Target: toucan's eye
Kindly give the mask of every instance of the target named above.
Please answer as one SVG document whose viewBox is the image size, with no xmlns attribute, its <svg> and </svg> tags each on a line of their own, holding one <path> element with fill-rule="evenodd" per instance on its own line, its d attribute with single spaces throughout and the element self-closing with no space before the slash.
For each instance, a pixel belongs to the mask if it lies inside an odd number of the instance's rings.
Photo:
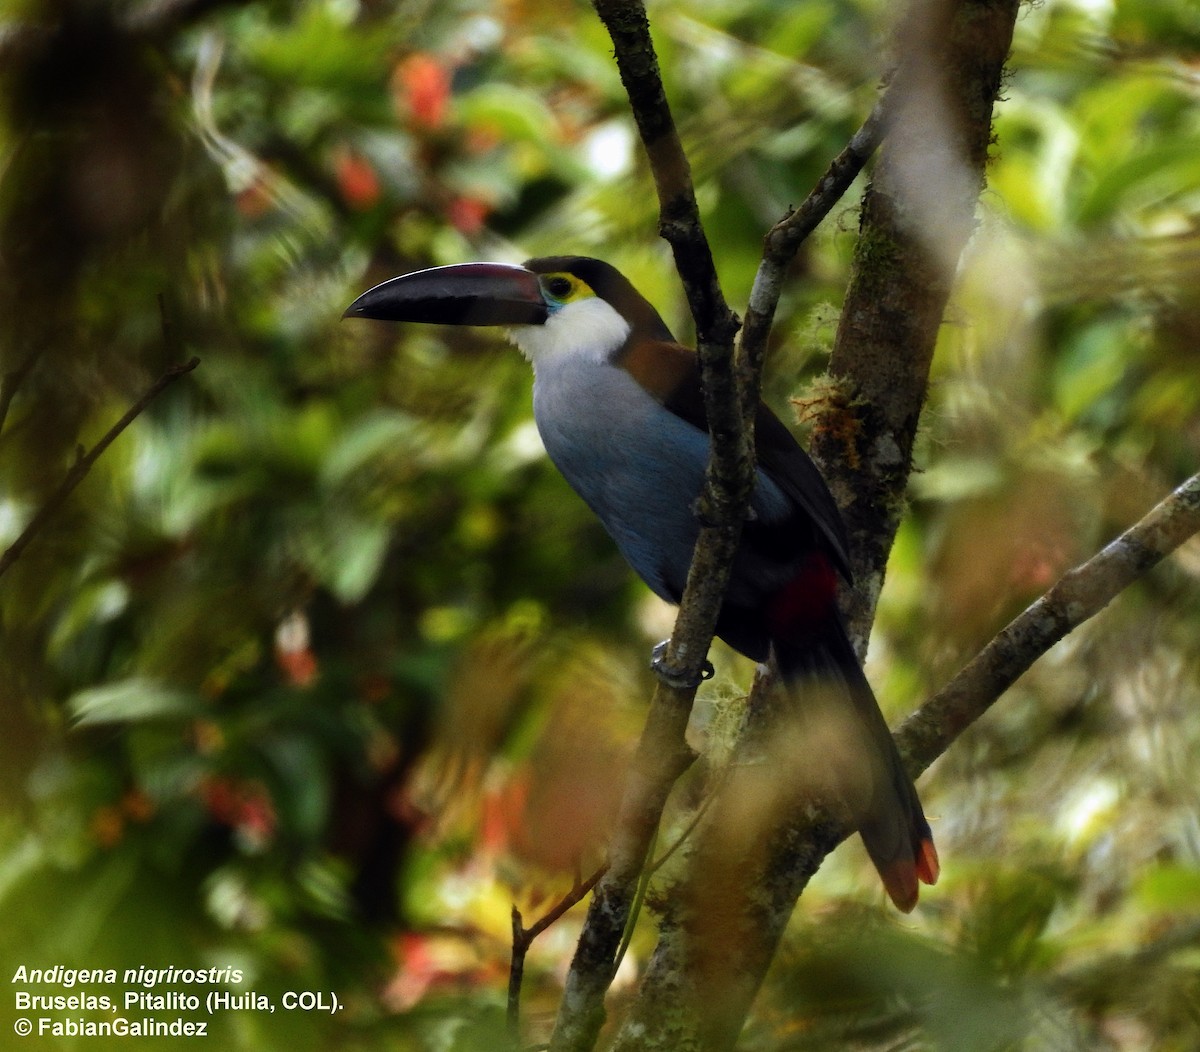
<svg viewBox="0 0 1200 1052">
<path fill-rule="evenodd" d="M 564 299 L 568 297 L 572 290 L 572 285 L 569 279 L 560 275 L 549 277 L 545 284 L 546 291 L 552 296 L 557 299 Z"/>
</svg>

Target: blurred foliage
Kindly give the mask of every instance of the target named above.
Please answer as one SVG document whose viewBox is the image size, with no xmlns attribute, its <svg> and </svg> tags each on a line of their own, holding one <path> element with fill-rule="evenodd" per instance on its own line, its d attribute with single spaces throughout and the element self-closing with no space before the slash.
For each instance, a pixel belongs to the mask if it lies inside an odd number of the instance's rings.
<svg viewBox="0 0 1200 1052">
<path fill-rule="evenodd" d="M 689 328 L 607 42 L 588 6 L 511 0 L 305 0 L 298 2 L 6 0 L 0 6 L 0 546 L 8 545 L 72 463 L 168 365 L 196 353 L 203 364 L 141 415 L 0 583 L 0 959 L 7 966 L 237 965 L 253 990 L 334 989 L 348 1008 L 338 1015 L 226 1013 L 212 1027 L 221 1048 L 495 1049 L 501 1042 L 511 903 L 532 920 L 597 863 L 647 691 L 645 648 L 670 626 L 545 459 L 529 420 L 527 367 L 491 334 L 338 324 L 343 306 L 374 281 L 423 265 L 569 251 L 600 255 L 626 271 L 685 337 Z M 908 517 L 894 552 L 868 669 L 893 715 L 919 704 L 1013 613 L 1195 469 L 1200 449 L 1200 20 L 1188 0 L 1045 1 L 1022 11 L 980 223 L 939 348 Z M 1200 830 L 1195 768 L 1200 742 L 1200 550 L 1193 544 L 1040 663 L 924 780 L 946 872 L 913 919 L 889 913 L 857 845 L 838 851 L 812 885 L 744 1042 L 746 1048 L 1193 1049 L 1200 1044 Z M 891 7 L 871 0 L 660 0 L 650 5 L 658 45 L 729 298 L 745 301 L 766 226 L 802 197 L 869 111 L 883 68 Z M 767 390 L 782 412 L 821 374 L 845 283 L 855 228 L 853 193 L 805 249 L 780 312 Z M 545 1036 L 575 929 L 569 917 L 534 944 L 523 1003 L 529 1038 Z M 726 655 L 696 726 L 719 740 L 748 671 Z M 620 975 L 614 1015 L 654 937 L 641 930 Z"/>
</svg>

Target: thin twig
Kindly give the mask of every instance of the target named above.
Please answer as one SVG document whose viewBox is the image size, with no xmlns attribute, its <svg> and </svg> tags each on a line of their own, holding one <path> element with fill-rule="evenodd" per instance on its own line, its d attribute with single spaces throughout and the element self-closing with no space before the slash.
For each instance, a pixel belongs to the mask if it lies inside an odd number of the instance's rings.
<svg viewBox="0 0 1200 1052">
<path fill-rule="evenodd" d="M 689 166 L 665 93 L 645 9 L 641 0 L 593 0 L 594 8 L 613 41 L 615 59 L 652 172 L 660 206 L 660 233 L 671 245 L 697 328 L 697 336 L 701 351 L 706 344 L 731 344 L 739 323 L 728 307 L 721 291 L 710 246 L 702 226 Z"/>
<path fill-rule="evenodd" d="M 601 866 L 586 880 L 580 881 L 578 875 L 570 891 L 530 927 L 524 927 L 522 916 L 515 903 L 512 908 L 512 954 L 510 968 L 507 1008 L 507 1020 L 509 1031 L 515 1043 L 519 1036 L 520 1010 L 520 999 L 526 955 L 534 940 L 588 894 L 605 873 L 607 866 Z"/>
<path fill-rule="evenodd" d="M 886 94 L 880 97 L 868 118 L 832 162 L 802 203 L 779 220 L 764 238 L 764 251 L 751 291 L 739 340 L 738 373 L 742 389 L 743 411 L 748 418 L 752 417 L 759 398 L 759 384 L 769 336 L 789 265 L 803 243 L 844 196 L 880 143 L 885 123 Z"/>
<path fill-rule="evenodd" d="M 612 972 L 615 977 L 631 944 L 653 871 L 651 861 L 657 846 L 659 831 L 657 827 L 647 849 L 646 858 L 641 869 L 626 919 L 625 928 L 612 965 Z"/>
<path fill-rule="evenodd" d="M 147 407 L 169 385 L 198 366 L 200 359 L 193 357 L 190 361 L 168 368 L 87 453 L 79 452 L 75 461 L 60 483 L 34 515 L 22 532 L 0 558 L 0 577 L 14 563 L 52 515 L 80 483 L 97 460 L 111 444 Z"/>
<path fill-rule="evenodd" d="M 685 674 L 698 671 L 708 650 L 753 486 L 752 435 L 741 410 L 742 401 L 734 366 L 734 340 L 741 323 L 728 306 L 721 290 L 710 245 L 702 225 L 689 165 L 667 99 L 642 0 L 594 0 L 595 10 L 613 40 L 615 60 L 650 164 L 659 203 L 660 233 L 670 244 L 695 324 L 707 419 L 712 442 L 704 492 L 700 494 L 699 513 L 703 528 L 666 658 L 667 667 Z"/>
<path fill-rule="evenodd" d="M 684 829 L 662 855 L 654 859 L 654 852 L 657 847 L 657 833 L 652 837 L 647 853 L 647 859 L 640 874 L 623 936 L 615 957 L 613 971 L 618 970 L 632 940 L 640 911 L 645 899 L 650 880 L 683 846 L 698 827 L 725 783 L 729 768 L 725 768 L 713 781 Z"/>
<path fill-rule="evenodd" d="M 525 931 L 530 942 L 537 937 L 586 896 L 603 876 L 607 869 L 607 865 L 602 865 L 589 877 L 585 881 L 575 884 L 571 891 L 567 894 L 550 910 Z"/>
<path fill-rule="evenodd" d="M 710 808 L 712 803 L 724 782 L 724 771 L 722 777 L 718 779 L 708 788 L 703 799 L 697 808 L 685 828 L 663 854 L 649 863 L 647 867 L 647 874 L 652 875 L 664 866 L 682 847 L 693 833 Z"/>
</svg>

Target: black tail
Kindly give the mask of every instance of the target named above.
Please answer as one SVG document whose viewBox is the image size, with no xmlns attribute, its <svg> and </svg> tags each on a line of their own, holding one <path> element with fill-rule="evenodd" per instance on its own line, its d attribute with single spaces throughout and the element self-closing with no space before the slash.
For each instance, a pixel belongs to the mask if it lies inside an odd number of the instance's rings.
<svg viewBox="0 0 1200 1052">
<path fill-rule="evenodd" d="M 905 913 L 912 910 L 918 901 L 919 883 L 935 884 L 939 869 L 936 849 L 914 785 L 903 766 L 894 741 L 839 618 L 817 639 L 810 637 L 801 643 L 777 640 L 773 644 L 782 677 L 796 695 L 802 726 L 815 742 L 809 761 L 817 766 L 816 782 L 836 793 L 852 815 L 867 850 L 894 904 Z"/>
</svg>

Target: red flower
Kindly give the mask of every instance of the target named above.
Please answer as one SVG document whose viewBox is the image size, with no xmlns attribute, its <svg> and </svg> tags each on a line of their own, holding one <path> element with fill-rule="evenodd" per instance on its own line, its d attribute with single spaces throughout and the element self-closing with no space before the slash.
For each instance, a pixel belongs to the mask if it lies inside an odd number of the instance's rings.
<svg viewBox="0 0 1200 1052">
<path fill-rule="evenodd" d="M 424 53 L 417 53 L 409 56 L 397 66 L 393 80 L 393 91 L 398 102 L 411 118 L 414 124 L 429 129 L 436 129 L 444 125 L 450 94 L 450 73 L 435 57 Z"/>
<path fill-rule="evenodd" d="M 476 234 L 482 229 L 491 210 L 491 206 L 486 202 L 477 198 L 464 196 L 453 199 L 446 208 L 447 217 L 454 227 L 464 234 L 469 235 Z"/>
<path fill-rule="evenodd" d="M 374 168 L 367 159 L 347 148 L 341 148 L 335 158 L 335 173 L 339 189 L 346 202 L 354 209 L 364 211 L 374 206 L 380 198 L 381 190 L 378 176 Z"/>
</svg>

